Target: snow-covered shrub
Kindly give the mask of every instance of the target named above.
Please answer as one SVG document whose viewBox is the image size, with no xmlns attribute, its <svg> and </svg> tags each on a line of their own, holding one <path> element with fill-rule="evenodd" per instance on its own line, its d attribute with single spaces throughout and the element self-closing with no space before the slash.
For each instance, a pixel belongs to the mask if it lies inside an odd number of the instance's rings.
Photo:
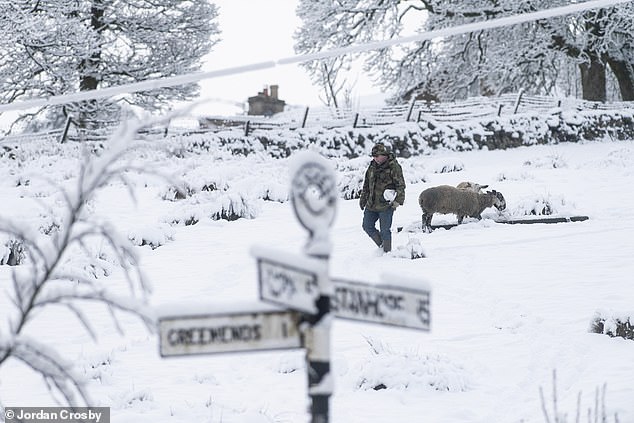
<svg viewBox="0 0 634 423">
<path fill-rule="evenodd" d="M 289 188 L 288 184 L 273 180 L 263 176 L 258 178 L 253 177 L 247 178 L 233 184 L 232 191 L 239 192 L 245 197 L 281 203 L 286 203 L 289 199 Z"/>
<path fill-rule="evenodd" d="M 212 220 L 225 220 L 232 221 L 241 218 L 253 219 L 259 214 L 259 206 L 249 198 L 244 197 L 242 194 L 228 192 L 218 196 L 209 204 L 208 215 Z"/>
<path fill-rule="evenodd" d="M 359 198 L 363 187 L 363 180 L 366 170 L 372 159 L 368 156 L 363 156 L 352 159 L 336 159 L 335 168 L 338 175 L 337 185 L 341 198 L 347 200 Z"/>
<path fill-rule="evenodd" d="M 0 245 L 0 265 L 7 265 L 14 266 L 22 264 L 26 258 L 26 254 L 23 242 L 16 239 L 8 239 Z"/>
<path fill-rule="evenodd" d="M 418 235 L 410 234 L 406 245 L 399 245 L 391 252 L 394 257 L 413 259 L 417 259 L 426 257 L 424 252 L 423 245 L 421 239 Z M 420 230 L 420 223 L 418 223 L 419 232 Z"/>
<path fill-rule="evenodd" d="M 194 188 L 193 188 L 187 184 L 177 185 L 169 186 L 161 195 L 161 199 L 168 201 L 173 201 L 182 200 L 192 196 L 196 192 Z"/>
<path fill-rule="evenodd" d="M 150 389 L 146 388 L 147 389 L 132 389 L 119 395 L 118 397 L 113 399 L 112 407 L 116 409 L 133 409 L 136 411 L 145 411 L 153 409 L 157 407 L 152 393 Z"/>
<path fill-rule="evenodd" d="M 590 331 L 594 333 L 598 333 L 607 335 L 611 337 L 621 337 L 627 339 L 634 340 L 634 313 L 630 314 L 622 313 L 618 314 L 601 310 L 596 312 L 591 322 Z"/>
<path fill-rule="evenodd" d="M 348 171 L 348 172 L 341 174 L 337 184 L 338 184 L 338 189 L 342 198 L 346 200 L 356 199 L 360 198 L 361 192 L 363 188 L 364 176 L 364 172 L 354 171 Z"/>
<path fill-rule="evenodd" d="M 84 375 L 89 379 L 98 381 L 102 385 L 110 382 L 113 372 L 111 367 L 114 360 L 114 351 L 95 354 L 93 357 L 80 357 L 79 362 L 79 367 L 83 369 Z"/>
<path fill-rule="evenodd" d="M 499 173 L 495 179 L 499 182 L 508 181 L 518 181 L 533 180 L 536 178 L 533 174 L 526 172 L 514 173 L 516 172 L 510 173 Z"/>
<path fill-rule="evenodd" d="M 0 158 L 5 158 L 5 157 L 11 160 L 15 160 L 16 156 L 15 147 L 7 145 L 2 145 L 0 148 Z"/>
<path fill-rule="evenodd" d="M 410 159 L 398 160 L 402 167 L 403 174 L 407 184 L 414 184 L 427 181 L 426 169 L 422 162 L 420 158 L 408 158 Z"/>
<path fill-rule="evenodd" d="M 87 279 L 97 279 L 110 276 L 116 268 L 123 266 L 129 265 L 129 263 L 120 263 L 100 248 L 94 245 L 85 245 L 83 249 L 76 246 L 68 248 L 68 256 L 64 261 L 60 267 L 75 272 L 78 277 L 80 276 Z M 105 248 L 109 248 L 107 245 Z"/>
<path fill-rule="evenodd" d="M 550 168 L 555 169 L 568 167 L 564 158 L 559 155 L 555 154 L 542 157 L 537 157 L 532 159 L 526 160 L 523 164 L 524 166 L 538 168 Z"/>
<path fill-rule="evenodd" d="M 189 226 L 197 224 L 200 220 L 204 219 L 204 212 L 202 206 L 198 205 L 187 204 L 182 207 L 177 208 L 170 213 L 170 215 L 164 218 L 164 221 L 171 225 L 178 225 Z"/>
<path fill-rule="evenodd" d="M 414 352 L 398 352 L 381 343 L 377 343 L 368 338 L 372 355 L 360 364 L 358 374 L 355 379 L 356 388 L 362 390 L 399 389 L 426 390 L 430 389 L 440 391 L 459 392 L 468 390 L 471 384 L 466 370 L 461 366 L 453 363 L 449 358 L 438 355 L 430 355 Z"/>
<path fill-rule="evenodd" d="M 272 201 L 282 203 L 288 202 L 289 196 L 289 182 L 287 174 L 287 169 L 281 169 L 279 165 L 275 167 L 264 165 L 254 167 L 251 173 L 240 176 L 236 176 L 231 182 L 231 191 L 241 193 L 244 197 L 257 198 L 267 201 Z"/>
<path fill-rule="evenodd" d="M 528 216 L 565 215 L 571 215 L 574 211 L 574 205 L 567 202 L 563 196 L 553 196 L 548 194 L 546 195 L 538 195 L 531 197 L 527 197 L 513 202 L 513 207 L 507 210 L 507 214 L 514 216 Z"/>
<path fill-rule="evenodd" d="M 167 225 L 161 224 L 157 226 L 148 226 L 134 229 L 129 232 L 128 237 L 133 244 L 139 246 L 149 245 L 153 250 L 173 240 L 174 232 L 172 228 Z"/>
<path fill-rule="evenodd" d="M 257 217 L 260 211 L 260 207 L 256 201 L 239 193 L 220 191 L 214 191 L 196 194 L 171 212 L 171 214 L 164 219 L 167 223 L 175 225 L 193 225 L 204 219 L 233 221 L 242 218 L 251 219 Z"/>
<path fill-rule="evenodd" d="M 31 184 L 31 180 L 28 178 L 21 176 L 16 179 L 15 184 L 16 187 L 25 187 L 30 185 Z"/>
<path fill-rule="evenodd" d="M 433 172 L 438 174 L 456 172 L 464 170 L 464 165 L 462 162 L 455 160 L 450 160 L 449 159 L 442 161 L 438 161 L 432 164 L 430 168 Z"/>
<path fill-rule="evenodd" d="M 272 201 L 282 203 L 286 202 L 289 198 L 289 189 L 287 185 L 273 184 L 272 186 L 268 187 L 260 197 L 261 198 L 266 201 Z"/>
<path fill-rule="evenodd" d="M 42 233 L 46 235 L 52 235 L 59 232 L 60 228 L 60 224 L 58 220 L 55 216 L 51 215 L 41 215 L 42 222 L 40 223 L 39 230 Z"/>
</svg>

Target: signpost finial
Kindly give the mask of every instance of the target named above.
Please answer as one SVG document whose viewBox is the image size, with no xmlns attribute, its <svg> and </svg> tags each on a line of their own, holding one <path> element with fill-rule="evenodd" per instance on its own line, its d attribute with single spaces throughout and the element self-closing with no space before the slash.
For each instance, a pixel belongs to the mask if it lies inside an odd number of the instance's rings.
<svg viewBox="0 0 634 423">
<path fill-rule="evenodd" d="M 334 220 L 336 209 L 337 195 L 335 176 L 330 164 L 324 157 L 312 152 L 304 152 L 294 157 L 294 165 L 291 170 L 291 202 L 296 216 L 302 226 L 308 230 L 310 236 L 305 249 L 306 254 L 313 256 L 329 256 L 331 248 L 329 230 Z"/>
</svg>

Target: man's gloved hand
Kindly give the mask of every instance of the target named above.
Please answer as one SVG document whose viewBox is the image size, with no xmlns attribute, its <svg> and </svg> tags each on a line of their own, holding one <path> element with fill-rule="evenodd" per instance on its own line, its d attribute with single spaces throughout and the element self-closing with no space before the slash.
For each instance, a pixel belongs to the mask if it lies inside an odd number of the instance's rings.
<svg viewBox="0 0 634 423">
<path fill-rule="evenodd" d="M 396 208 L 401 205 L 401 204 L 396 201 L 393 201 L 391 204 L 392 209 L 394 210 L 398 209 Z"/>
</svg>

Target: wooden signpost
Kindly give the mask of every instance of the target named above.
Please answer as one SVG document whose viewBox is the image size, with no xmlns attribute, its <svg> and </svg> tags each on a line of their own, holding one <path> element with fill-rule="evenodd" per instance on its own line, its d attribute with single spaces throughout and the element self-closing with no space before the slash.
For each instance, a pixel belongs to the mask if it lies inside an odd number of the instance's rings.
<svg viewBox="0 0 634 423">
<path fill-rule="evenodd" d="M 307 152 L 297 156 L 292 170 L 291 201 L 296 216 L 301 224 L 309 233 L 309 238 L 302 254 L 291 254 L 266 247 L 254 247 L 251 252 L 257 262 L 260 299 L 283 309 L 275 310 L 213 314 L 164 316 L 159 320 L 160 352 L 163 357 L 276 349 L 302 348 L 306 350 L 311 423 L 329 423 L 329 399 L 333 391 L 330 369 L 330 331 L 333 317 L 390 325 L 426 331 L 430 331 L 430 290 L 422 281 L 407 281 L 406 286 L 395 286 L 394 280 L 398 281 L 404 278 L 387 276 L 380 285 L 343 280 L 330 280 L 328 268 L 331 249 L 329 231 L 335 217 L 337 194 L 334 173 L 326 160 L 316 154 Z"/>
</svg>

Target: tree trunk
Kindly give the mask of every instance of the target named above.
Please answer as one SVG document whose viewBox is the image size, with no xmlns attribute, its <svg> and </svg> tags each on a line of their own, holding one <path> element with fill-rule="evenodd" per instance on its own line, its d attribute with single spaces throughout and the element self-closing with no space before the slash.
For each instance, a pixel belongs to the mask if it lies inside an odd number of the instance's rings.
<svg viewBox="0 0 634 423">
<path fill-rule="evenodd" d="M 80 91 L 86 91 L 95 90 L 100 86 L 101 78 L 99 67 L 101 60 L 101 51 L 99 47 L 90 57 L 82 60 L 79 66 L 79 87 Z M 78 113 L 75 117 L 75 122 L 78 127 L 89 130 L 99 127 L 98 117 L 101 111 L 99 105 L 99 100 L 94 99 L 80 102 Z M 90 19 L 91 27 L 97 34 L 101 31 L 103 27 L 104 6 L 101 0 L 93 0 L 90 13 Z"/>
<path fill-rule="evenodd" d="M 608 58 L 607 61 L 618 82 L 622 101 L 634 101 L 634 68 L 632 64 L 627 62 L 627 61 Z"/>
<path fill-rule="evenodd" d="M 605 64 L 596 57 L 592 55 L 590 63 L 584 63 L 580 64 L 582 91 L 582 99 L 590 101 L 606 101 L 606 71 Z"/>
<path fill-rule="evenodd" d="M 590 58 L 590 63 L 584 63 L 580 64 L 582 91 L 582 96 L 584 100 L 606 102 L 606 65 L 600 54 L 592 50 L 585 53 Z M 585 28 L 587 32 L 598 39 L 603 39 L 605 36 L 605 31 L 601 20 L 605 17 L 605 12 L 602 8 L 596 11 L 588 11 L 583 14 L 583 18 L 585 22 Z"/>
<path fill-rule="evenodd" d="M 92 54 L 90 58 L 82 60 L 80 66 L 81 70 L 80 77 L 80 91 L 92 90 L 97 89 L 100 81 L 98 68 L 101 60 L 101 51 L 97 50 Z M 94 0 L 91 9 L 91 28 L 97 33 L 101 32 L 103 24 L 104 6 L 101 0 Z"/>
</svg>

